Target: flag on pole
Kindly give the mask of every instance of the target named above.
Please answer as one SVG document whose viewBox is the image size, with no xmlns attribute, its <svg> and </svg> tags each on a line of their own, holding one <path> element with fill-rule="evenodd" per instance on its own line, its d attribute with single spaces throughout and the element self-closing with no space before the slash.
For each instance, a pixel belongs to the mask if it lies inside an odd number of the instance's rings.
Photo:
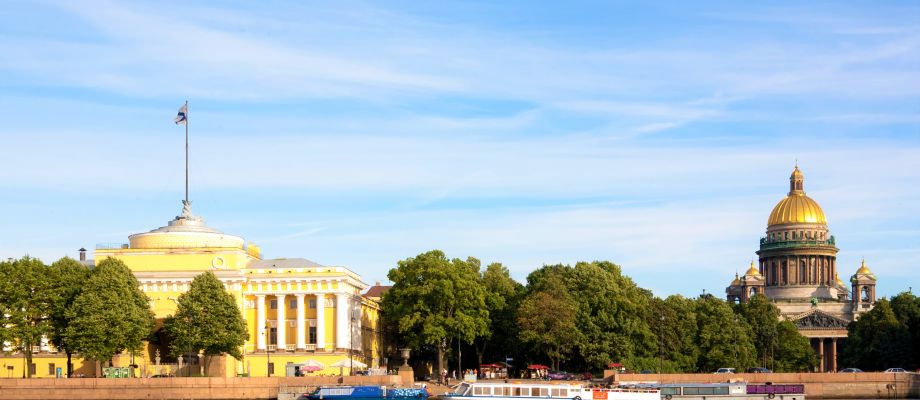
<svg viewBox="0 0 920 400">
<path fill-rule="evenodd" d="M 180 124 L 186 124 L 187 122 L 187 104 L 185 104 L 178 110 L 178 114 L 175 118 L 175 122 L 177 125 Z"/>
</svg>

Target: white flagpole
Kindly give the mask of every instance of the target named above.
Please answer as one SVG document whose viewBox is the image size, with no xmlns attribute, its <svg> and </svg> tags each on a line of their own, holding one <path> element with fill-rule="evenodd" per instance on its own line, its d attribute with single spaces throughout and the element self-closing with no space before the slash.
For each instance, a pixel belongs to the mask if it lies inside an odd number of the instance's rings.
<svg viewBox="0 0 920 400">
<path fill-rule="evenodd" d="M 185 140 L 186 138 L 185 147 L 185 203 L 187 204 L 189 199 L 188 192 L 188 180 L 189 174 L 188 175 L 189 156 L 188 131 L 189 119 L 188 102 L 186 99 L 185 106 Z"/>
</svg>

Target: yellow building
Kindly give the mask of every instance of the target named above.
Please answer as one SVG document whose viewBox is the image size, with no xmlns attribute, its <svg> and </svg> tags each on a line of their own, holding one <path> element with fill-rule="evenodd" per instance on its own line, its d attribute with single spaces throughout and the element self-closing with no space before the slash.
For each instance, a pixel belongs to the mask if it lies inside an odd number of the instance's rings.
<svg viewBox="0 0 920 400">
<path fill-rule="evenodd" d="M 148 232 L 131 235 L 127 244 L 97 246 L 94 257 L 97 262 L 109 257 L 121 260 L 134 272 L 157 320 L 157 329 L 144 354 L 122 355 L 113 360 L 114 366 L 138 365 L 138 375 L 201 373 L 203 360 L 195 354 L 185 354 L 181 360 L 168 354 L 168 339 L 161 330 L 163 319 L 175 312 L 178 297 L 187 290 L 194 277 L 206 271 L 212 271 L 235 298 L 246 322 L 249 338 L 244 347 L 242 361 L 224 356 L 208 365 L 209 375 L 285 376 L 298 369 L 311 374 L 349 374 L 351 369 L 377 368 L 381 363 L 378 327 L 379 299 L 361 296 L 368 287 L 355 272 L 340 266 L 326 266 L 301 258 L 262 259 L 259 247 L 237 236 L 225 234 L 207 226 L 202 218 L 192 215 L 187 204 L 182 213 L 165 226 Z M 55 377 L 55 369 L 62 366 L 66 372 L 66 359 L 49 346 L 42 346 L 34 360 L 34 377 Z M 1 358 L 4 369 L 0 374 L 21 377 L 24 364 L 19 358 Z M 96 371 L 93 365 L 76 359 L 75 370 L 80 374 L 91 375 Z"/>
</svg>

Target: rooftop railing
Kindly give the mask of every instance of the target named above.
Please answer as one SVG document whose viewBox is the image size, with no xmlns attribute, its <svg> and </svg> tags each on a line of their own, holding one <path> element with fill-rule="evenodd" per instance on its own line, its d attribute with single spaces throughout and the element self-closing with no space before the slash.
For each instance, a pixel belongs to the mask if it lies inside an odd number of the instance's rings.
<svg viewBox="0 0 920 400">
<path fill-rule="evenodd" d="M 96 245 L 96 249 L 99 250 L 110 250 L 125 249 L 129 248 L 129 244 L 127 243 L 97 243 Z"/>
<path fill-rule="evenodd" d="M 835 242 L 834 236 L 830 236 L 829 240 L 778 240 L 772 241 L 768 238 L 765 237 L 760 239 L 760 248 L 763 249 L 786 248 L 805 247 L 834 246 Z"/>
</svg>

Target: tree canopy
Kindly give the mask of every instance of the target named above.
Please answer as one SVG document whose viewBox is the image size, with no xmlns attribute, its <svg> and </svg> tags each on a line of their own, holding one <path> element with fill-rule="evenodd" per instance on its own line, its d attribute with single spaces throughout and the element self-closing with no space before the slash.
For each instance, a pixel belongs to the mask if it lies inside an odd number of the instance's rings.
<svg viewBox="0 0 920 400">
<path fill-rule="evenodd" d="M 916 328 L 920 322 L 917 318 L 920 314 L 920 299 L 907 292 L 895 296 L 892 300 L 882 299 L 876 302 L 874 308 L 849 325 L 848 339 L 839 356 L 841 366 L 861 368 L 867 370 L 882 370 L 892 367 L 917 368 L 919 363 L 914 345 L 917 341 L 918 332 Z"/>
<path fill-rule="evenodd" d="M 566 265 L 547 265 L 533 272 L 527 278 L 529 292 L 539 292 L 558 277 L 575 303 L 578 341 L 574 343 L 577 356 L 574 368 L 598 370 L 614 361 L 630 364 L 657 355 L 657 338 L 645 321 L 651 297 L 650 293 L 640 288 L 628 277 L 622 274 L 619 266 L 608 261 L 578 262 L 574 267 Z"/>
<path fill-rule="evenodd" d="M 388 320 L 396 324 L 407 345 L 417 348 L 423 346 L 434 346 L 438 351 L 437 362 L 439 372 L 445 369 L 444 354 L 451 338 L 458 338 L 470 344 L 477 338 L 486 335 L 489 325 L 489 312 L 486 306 L 486 291 L 480 279 L 480 261 L 471 257 L 466 260 L 450 259 L 440 250 L 433 250 L 398 262 L 398 266 L 389 271 L 388 277 L 393 283 L 392 288 L 384 294 L 382 308 Z"/>
<path fill-rule="evenodd" d="M 710 372 L 722 367 L 744 368 L 761 365 L 780 371 L 810 370 L 818 362 L 811 346 L 790 321 L 780 322 L 778 309 L 765 297 L 755 296 L 748 304 L 734 306 L 709 294 L 692 299 L 674 295 L 662 300 L 636 284 L 615 264 L 607 261 L 579 262 L 574 265 L 546 265 L 528 274 L 526 287 L 514 281 L 506 268 L 496 263 L 489 265 L 480 275 L 478 259 L 450 260 L 440 251 L 433 251 L 402 261 L 389 275 L 395 286 L 384 296 L 382 309 L 386 332 L 398 332 L 399 344 L 416 348 L 416 357 L 430 355 L 435 348 L 441 361 L 448 339 L 458 337 L 475 347 L 480 364 L 484 353 L 493 359 L 514 354 L 517 346 L 523 356 L 516 364 L 547 362 L 557 369 L 598 371 L 614 361 L 632 370 L 661 370 L 669 372 Z M 439 360 L 438 371 L 445 369 Z"/>
<path fill-rule="evenodd" d="M 206 369 L 213 355 L 228 354 L 239 360 L 242 356 L 241 348 L 249 336 L 239 307 L 231 294 L 227 292 L 224 286 L 213 272 L 207 271 L 194 278 L 188 291 L 179 296 L 176 313 L 165 320 L 165 329 L 172 340 L 170 346 L 171 354 L 176 356 L 189 351 L 195 353 L 202 352 L 207 358 Z"/>
<path fill-rule="evenodd" d="M 746 303 L 738 305 L 737 309 L 751 327 L 753 334 L 753 341 L 757 354 L 755 364 L 771 369 L 777 372 L 791 372 L 810 371 L 817 363 L 817 358 L 807 338 L 803 337 L 791 321 L 780 321 L 780 311 L 769 299 L 759 294 L 754 296 Z"/>
<path fill-rule="evenodd" d="M 698 346 L 700 354 L 698 363 L 699 371 L 704 372 L 710 372 L 722 367 L 733 367 L 740 371 L 755 365 L 754 360 L 756 352 L 752 338 L 754 336 L 751 327 L 744 318 L 737 315 L 733 312 L 731 305 L 710 295 L 704 295 L 697 301 L 696 314 L 698 329 Z"/>
<path fill-rule="evenodd" d="M 560 360 L 569 355 L 576 344 L 581 342 L 581 331 L 578 326 L 577 318 L 578 312 L 578 303 L 573 300 L 561 278 L 551 275 L 542 281 L 539 288 L 529 293 L 523 300 L 517 312 L 517 320 L 520 331 L 520 340 L 526 343 L 531 344 L 548 358 L 553 369 L 559 369 Z"/>
<path fill-rule="evenodd" d="M 52 300 L 50 316 L 52 328 L 50 338 L 51 343 L 59 350 L 65 352 L 68 358 L 67 365 L 67 376 L 72 376 L 73 368 L 71 359 L 75 349 L 68 339 L 66 333 L 74 315 L 67 312 L 73 305 L 77 297 L 81 292 L 90 272 L 88 267 L 67 256 L 50 265 L 50 276 L 55 283 L 52 288 Z"/>
<path fill-rule="evenodd" d="M 493 263 L 488 265 L 482 273 L 482 281 L 486 294 L 486 306 L 489 311 L 490 322 L 487 332 L 476 340 L 477 360 L 479 365 L 483 363 L 483 358 L 493 359 L 502 358 L 509 354 L 515 354 L 519 351 L 518 326 L 516 319 L 517 311 L 524 293 L 524 287 L 510 276 L 510 271 L 499 263 Z"/>
<path fill-rule="evenodd" d="M 75 299 L 72 307 L 67 311 L 66 316 L 71 322 L 65 331 L 65 338 L 75 350 L 88 358 L 103 361 L 109 360 L 116 354 L 122 351 L 138 351 L 150 333 L 154 324 L 154 316 L 149 307 L 149 298 L 139 290 L 137 279 L 122 261 L 111 258 L 106 258 L 96 265 L 90 274 L 82 291 Z"/>
<path fill-rule="evenodd" d="M 12 343 L 12 347 L 25 355 L 27 364 L 32 365 L 33 346 L 40 346 L 43 337 L 48 337 L 52 331 L 52 325 L 49 317 L 52 313 L 54 301 L 49 267 L 38 259 L 25 256 L 20 259 L 0 263 L 0 330 L 4 339 Z M 31 378 L 31 368 L 26 368 L 26 375 Z"/>
</svg>

